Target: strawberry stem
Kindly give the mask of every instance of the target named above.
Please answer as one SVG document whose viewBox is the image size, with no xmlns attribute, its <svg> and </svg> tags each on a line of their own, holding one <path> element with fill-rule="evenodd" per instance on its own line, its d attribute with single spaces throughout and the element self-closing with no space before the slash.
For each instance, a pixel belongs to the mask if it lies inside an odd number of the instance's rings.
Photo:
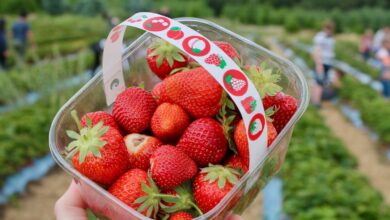
<svg viewBox="0 0 390 220">
<path fill-rule="evenodd" d="M 189 204 L 193 206 L 193 208 L 200 214 L 198 215 L 203 215 L 203 213 L 196 204 L 190 201 Z"/>
<path fill-rule="evenodd" d="M 77 114 L 77 111 L 76 110 L 72 110 L 71 113 L 71 115 L 74 120 L 75 121 L 79 131 L 82 129 L 81 123 Z"/>
</svg>

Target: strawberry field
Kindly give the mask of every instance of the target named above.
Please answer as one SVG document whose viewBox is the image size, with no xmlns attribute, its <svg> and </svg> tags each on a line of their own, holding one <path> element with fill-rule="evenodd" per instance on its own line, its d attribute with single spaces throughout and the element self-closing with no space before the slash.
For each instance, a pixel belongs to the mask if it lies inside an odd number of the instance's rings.
<svg viewBox="0 0 390 220">
<path fill-rule="evenodd" d="M 46 195 L 31 195 L 27 189 L 23 196 L 8 191 L 11 180 L 49 154 L 48 134 L 53 118 L 64 103 L 91 79 L 95 58 L 93 45 L 106 37 L 110 29 L 110 20 L 104 15 L 105 7 L 110 15 L 121 21 L 136 11 L 153 11 L 166 13 L 173 17 L 196 17 L 208 19 L 290 60 L 302 70 L 310 86 L 314 83 L 312 78 L 316 67 L 313 58 L 313 39 L 325 19 L 331 19 L 335 24 L 335 60 L 332 71 L 343 73 L 333 99 L 324 103 L 320 109 L 310 105 L 295 127 L 283 166 L 277 176 L 282 181 L 281 196 L 281 209 L 274 215 L 296 220 L 318 219 L 323 220 L 354 219 L 359 220 L 390 220 L 390 192 L 385 183 L 390 174 L 390 101 L 381 94 L 381 68 L 373 54 L 366 62 L 359 54 L 360 37 L 367 27 L 376 30 L 389 24 L 390 5 L 385 1 L 360 2 L 364 8 L 351 0 L 342 3 L 330 2 L 316 5 L 307 0 L 291 1 L 270 0 L 265 2 L 253 1 L 219 1 L 203 0 L 186 2 L 158 0 L 141 2 L 116 0 L 111 2 L 102 0 L 86 1 L 81 0 L 61 1 L 53 5 L 48 1 L 32 1 L 24 7 L 30 11 L 28 19 L 34 38 L 35 47 L 29 47 L 21 64 L 12 43 L 12 25 L 18 18 L 20 0 L 6 0 L 0 7 L 0 18 L 5 18 L 8 39 L 7 68 L 0 70 L 0 219 L 23 219 L 20 208 L 26 208 L 24 200 L 40 201 Z M 244 123 L 237 114 L 237 108 L 224 93 L 218 96 L 220 92 L 210 79 L 207 72 L 177 50 L 165 58 L 159 58 L 160 54 L 172 53 L 171 44 L 155 41 L 148 52 L 140 52 L 135 59 L 164 82 L 154 88 L 147 84 L 138 86 L 149 88 L 153 99 L 146 98 L 138 91 L 128 92 L 136 98 L 124 97 L 119 102 L 142 109 L 142 117 L 150 117 L 149 123 L 134 118 L 119 104 L 114 105 L 112 115 L 96 116 L 112 121 L 119 133 L 108 130 L 113 139 L 127 135 L 123 140 L 129 152 L 142 142 L 152 145 L 156 155 L 173 155 L 169 157 L 154 156 L 155 169 L 150 168 L 149 159 L 153 153 L 146 154 L 147 161 L 135 151 L 129 163 L 143 170 L 151 170 L 149 177 L 146 172 L 129 171 L 125 163 L 115 163 L 122 170 L 105 171 L 110 180 L 90 175 L 87 170 L 83 174 L 103 186 L 122 201 L 126 201 L 122 194 L 123 184 L 141 177 L 151 184 L 141 189 L 157 196 L 152 199 L 140 197 L 138 208 L 142 214 L 151 216 L 156 213 L 155 199 L 163 201 L 159 211 L 169 213 L 184 209 L 194 216 L 213 208 L 198 201 L 208 194 L 195 187 L 182 209 L 166 206 L 167 202 L 176 203 L 182 192 L 187 193 L 190 186 L 183 183 L 189 180 L 202 189 L 203 177 L 211 182 L 218 178 L 222 179 L 214 190 L 220 190 L 220 184 L 229 189 L 248 170 L 249 158 L 245 157 L 241 146 L 247 145 Z M 280 90 L 288 95 L 289 89 L 279 87 L 280 79 L 284 86 L 286 78 L 275 76 L 276 71 L 262 61 L 249 67 L 242 58 L 243 54 L 229 49 L 228 56 L 234 59 L 255 84 L 266 108 L 274 106 L 268 123 L 270 144 L 283 129 L 284 125 L 277 124 L 286 117 L 280 115 L 284 110 L 285 94 L 279 96 L 280 103 L 275 104 Z M 88 154 L 83 149 L 67 147 L 68 163 L 83 173 L 81 165 L 88 155 L 99 155 L 95 148 Z M 364 149 L 376 157 L 368 162 L 364 152 L 355 151 L 351 143 L 356 131 L 369 143 Z M 229 74 L 224 79 L 225 86 L 235 91 L 243 90 L 247 82 L 238 75 Z M 160 176 L 163 169 L 171 169 L 164 164 L 180 163 L 188 165 L 177 168 L 187 175 L 171 176 L 169 181 Z M 222 69 L 229 64 L 216 53 L 204 60 L 207 65 Z M 202 99 L 198 94 L 208 92 L 212 86 L 215 92 L 206 96 L 208 101 L 198 101 L 196 108 L 182 97 L 189 96 Z M 125 39 L 125 46 L 143 32 L 128 28 Z M 89 119 L 80 114 L 81 124 L 85 128 L 98 125 L 93 116 Z M 195 146 L 206 135 L 215 141 L 200 150 Z M 253 98 L 241 101 L 248 113 L 256 108 Z M 176 28 L 167 33 L 170 39 L 180 39 L 184 34 Z M 200 135 L 196 129 L 200 127 L 209 130 L 219 126 L 223 129 Z M 355 131 L 345 130 L 345 134 L 335 133 L 336 127 L 355 127 Z M 54 167 L 54 173 L 70 178 L 64 171 Z M 31 219 L 39 219 L 39 211 L 32 209 Z M 265 167 L 260 182 L 266 179 L 270 167 Z M 129 68 L 131 73 L 145 69 L 133 67 L 130 59 Z M 182 191 L 171 192 L 179 180 Z M 181 151 L 168 147 L 159 147 L 162 143 L 176 146 Z M 240 201 L 235 210 L 247 205 L 247 201 Z M 67 134 L 79 144 L 78 134 Z M 333 114 L 346 120 L 329 120 Z M 245 219 L 253 219 L 248 210 L 243 215 Z M 209 151 L 208 156 L 199 155 L 198 151 Z M 222 42 L 217 45 L 221 48 L 231 47 Z M 204 173 L 198 172 L 198 167 L 206 167 Z M 262 209 L 263 216 L 269 216 L 268 210 Z M 256 203 L 258 210 L 267 207 Z M 80 151 L 80 158 L 75 159 L 76 151 Z M 378 170 L 366 169 L 370 164 Z M 222 153 L 221 145 L 229 146 Z M 94 143 L 99 150 L 102 143 Z M 224 168 L 228 165 L 239 169 Z M 263 200 L 262 204 L 274 202 Z M 56 199 L 50 198 L 53 206 Z M 61 186 L 64 192 L 67 186 Z M 225 176 L 217 176 L 222 172 Z"/>
</svg>

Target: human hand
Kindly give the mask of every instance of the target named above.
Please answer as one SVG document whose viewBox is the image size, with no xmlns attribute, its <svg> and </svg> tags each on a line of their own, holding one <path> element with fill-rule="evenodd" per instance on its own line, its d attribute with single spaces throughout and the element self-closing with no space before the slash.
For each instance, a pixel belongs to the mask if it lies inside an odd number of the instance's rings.
<svg viewBox="0 0 390 220">
<path fill-rule="evenodd" d="M 87 214 L 85 210 L 86 210 L 86 205 L 82 199 L 79 191 L 74 181 L 72 181 L 72 182 L 68 189 L 58 200 L 55 205 L 54 212 L 55 210 L 55 215 L 57 220 L 70 220 L 68 219 L 77 220 L 88 220 Z"/>
</svg>

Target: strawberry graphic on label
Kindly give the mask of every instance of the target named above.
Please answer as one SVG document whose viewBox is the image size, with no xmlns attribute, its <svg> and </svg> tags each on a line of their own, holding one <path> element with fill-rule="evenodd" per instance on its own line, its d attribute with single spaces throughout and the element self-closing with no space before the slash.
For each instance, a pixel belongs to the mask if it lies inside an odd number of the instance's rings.
<svg viewBox="0 0 390 220">
<path fill-rule="evenodd" d="M 254 111 L 257 106 L 257 101 L 251 96 L 248 97 L 241 101 L 241 103 L 244 108 L 248 114 L 250 114 Z"/>
<path fill-rule="evenodd" d="M 254 140 L 260 137 L 263 132 L 265 124 L 265 116 L 259 113 L 259 114 L 254 115 L 249 124 L 248 133 L 248 135 L 249 139 Z"/>
<path fill-rule="evenodd" d="M 209 41 L 203 37 L 201 36 L 191 36 L 184 39 L 182 45 L 184 50 L 190 54 L 196 56 L 203 56 L 210 52 L 211 47 Z"/>
<path fill-rule="evenodd" d="M 145 15 L 140 16 L 142 17 L 137 17 L 139 16 L 132 18 L 134 17 L 129 18 L 128 21 L 128 22 L 132 23 L 136 23 L 142 21 L 142 19 L 147 18 L 147 16 Z"/>
<path fill-rule="evenodd" d="M 172 27 L 171 27 L 167 33 L 167 37 L 171 38 L 175 40 L 179 40 L 180 39 L 184 36 L 184 32 L 182 31 L 180 27 L 176 26 Z"/>
<path fill-rule="evenodd" d="M 218 54 L 211 54 L 210 56 L 205 59 L 205 61 L 208 65 L 209 64 L 215 65 L 221 68 L 222 69 L 226 66 L 226 62 L 222 57 L 217 55 Z"/>
<path fill-rule="evenodd" d="M 241 96 L 245 94 L 248 89 L 248 82 L 246 77 L 242 72 L 232 69 L 234 70 L 229 70 L 224 74 L 223 81 L 225 88 L 233 95 L 237 96 Z"/>
<path fill-rule="evenodd" d="M 160 16 L 158 17 L 153 17 L 146 20 L 143 24 L 143 28 L 146 30 L 154 32 L 160 31 L 164 30 L 168 28 L 170 24 L 170 20 L 169 19 L 165 17 Z"/>
<path fill-rule="evenodd" d="M 113 43 L 117 41 L 119 37 L 120 33 L 120 31 L 117 31 L 113 33 L 110 37 L 111 42 Z"/>
</svg>

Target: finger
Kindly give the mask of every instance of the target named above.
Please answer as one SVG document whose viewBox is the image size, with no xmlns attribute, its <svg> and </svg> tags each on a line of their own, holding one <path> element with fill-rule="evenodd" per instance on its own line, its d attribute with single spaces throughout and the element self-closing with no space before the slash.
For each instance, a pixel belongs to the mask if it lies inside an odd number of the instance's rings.
<svg viewBox="0 0 390 220">
<path fill-rule="evenodd" d="M 55 211 L 56 219 L 59 220 L 88 220 L 87 215 L 85 210 L 86 206 L 86 205 L 82 199 L 79 191 L 74 181 L 72 181 L 72 182 L 68 189 L 64 194 L 56 203 L 55 207 Z"/>
</svg>

